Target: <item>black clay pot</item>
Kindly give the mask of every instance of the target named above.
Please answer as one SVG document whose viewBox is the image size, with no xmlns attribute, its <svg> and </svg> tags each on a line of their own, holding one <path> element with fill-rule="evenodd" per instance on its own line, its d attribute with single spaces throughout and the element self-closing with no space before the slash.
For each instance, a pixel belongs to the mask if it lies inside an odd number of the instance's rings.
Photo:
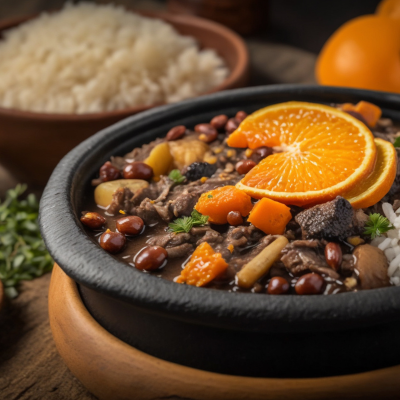
<svg viewBox="0 0 400 400">
<path fill-rule="evenodd" d="M 191 127 L 222 113 L 231 116 L 239 110 L 250 112 L 270 104 L 293 100 L 327 103 L 369 101 L 381 106 L 384 116 L 400 121 L 400 96 L 393 94 L 341 88 L 289 85 L 280 85 L 227 91 L 144 112 L 118 123 L 88 139 L 64 157 L 53 173 L 41 200 L 40 221 L 43 236 L 50 253 L 65 272 L 78 283 L 84 303 L 96 320 L 115 336 L 143 351 L 160 358 L 196 368 L 228 374 L 265 377 L 315 377 L 355 373 L 400 364 L 400 347 L 393 342 L 400 330 L 400 287 L 395 287 L 326 296 L 275 296 L 226 292 L 177 284 L 145 274 L 117 260 L 103 250 L 87 236 L 79 221 L 83 198 L 91 192 L 90 181 L 103 163 L 113 155 L 121 155 L 166 133 L 173 126 L 181 124 Z"/>
</svg>

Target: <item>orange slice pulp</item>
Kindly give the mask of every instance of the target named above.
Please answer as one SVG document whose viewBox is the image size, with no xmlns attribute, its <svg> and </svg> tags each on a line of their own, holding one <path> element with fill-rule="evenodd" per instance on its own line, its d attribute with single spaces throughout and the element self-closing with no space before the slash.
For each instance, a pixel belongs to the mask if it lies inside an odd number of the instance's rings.
<svg viewBox="0 0 400 400">
<path fill-rule="evenodd" d="M 376 158 L 376 148 L 371 131 L 361 122 L 352 116 L 335 108 L 319 104 L 300 102 L 287 102 L 266 107 L 248 116 L 232 134 L 228 139 L 228 145 L 235 147 L 249 147 L 253 149 L 262 146 L 277 147 L 282 151 L 264 159 L 255 167 L 237 184 L 237 188 L 256 198 L 267 197 L 285 204 L 304 206 L 309 206 L 328 201 L 350 190 L 373 171 Z"/>
<path fill-rule="evenodd" d="M 342 196 L 352 204 L 353 208 L 367 208 L 379 202 L 389 191 L 395 179 L 397 168 L 397 154 L 393 145 L 389 142 L 382 139 L 375 139 L 375 142 L 377 150 L 377 158 L 374 170 L 366 179 L 364 179 L 355 186 L 348 192 Z"/>
</svg>

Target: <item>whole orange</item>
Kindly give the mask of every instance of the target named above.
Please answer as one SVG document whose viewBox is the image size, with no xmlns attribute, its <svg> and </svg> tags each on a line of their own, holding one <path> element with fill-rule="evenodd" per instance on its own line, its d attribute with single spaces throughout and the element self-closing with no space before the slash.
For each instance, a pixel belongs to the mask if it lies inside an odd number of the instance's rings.
<svg viewBox="0 0 400 400">
<path fill-rule="evenodd" d="M 386 16 L 368 15 L 351 20 L 338 29 L 325 44 L 319 56 L 316 66 L 316 77 L 319 83 L 325 85 L 344 86 L 393 92 L 400 92 L 400 21 Z"/>
</svg>

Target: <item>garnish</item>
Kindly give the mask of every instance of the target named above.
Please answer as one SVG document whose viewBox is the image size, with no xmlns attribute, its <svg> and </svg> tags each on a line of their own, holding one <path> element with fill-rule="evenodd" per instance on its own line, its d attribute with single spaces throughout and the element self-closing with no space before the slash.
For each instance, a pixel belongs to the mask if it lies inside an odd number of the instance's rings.
<svg viewBox="0 0 400 400">
<path fill-rule="evenodd" d="M 366 223 L 364 233 L 366 235 L 370 235 L 372 240 L 373 239 L 382 234 L 385 233 L 394 228 L 390 223 L 390 221 L 386 218 L 378 213 L 374 213 L 374 214 L 369 215 L 369 219 Z"/>
<path fill-rule="evenodd" d="M 175 169 L 170 172 L 169 177 L 171 180 L 178 184 L 183 183 L 186 178 L 186 177 L 182 175 L 178 169 Z"/>
<path fill-rule="evenodd" d="M 393 142 L 394 147 L 400 147 L 400 137 L 397 137 L 394 142 L 394 144 Z"/>
<path fill-rule="evenodd" d="M 7 192 L 5 201 L 0 204 L 0 278 L 4 285 L 7 296 L 12 298 L 18 295 L 16 287 L 21 280 L 29 280 L 38 277 L 51 270 L 54 262 L 46 250 L 44 243 L 41 237 L 37 220 L 39 206 L 34 194 L 29 194 L 25 200 L 18 200 L 18 197 L 22 195 L 26 189 L 27 185 L 17 185 L 15 189 L 12 189 Z"/>
<path fill-rule="evenodd" d="M 207 195 L 207 198 L 212 199 L 214 197 L 211 195 Z"/>
<path fill-rule="evenodd" d="M 184 217 L 177 219 L 173 222 L 169 224 L 169 228 L 172 232 L 177 233 L 181 233 L 185 232 L 187 233 L 195 226 L 202 226 L 206 224 L 208 220 L 208 216 L 202 215 L 197 210 L 193 210 L 190 217 Z"/>
</svg>

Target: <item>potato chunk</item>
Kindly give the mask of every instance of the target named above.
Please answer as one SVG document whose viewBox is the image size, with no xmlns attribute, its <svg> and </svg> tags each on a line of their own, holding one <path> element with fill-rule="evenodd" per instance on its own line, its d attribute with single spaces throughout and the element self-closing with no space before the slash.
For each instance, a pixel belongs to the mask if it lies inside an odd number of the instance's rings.
<svg viewBox="0 0 400 400">
<path fill-rule="evenodd" d="M 171 154 L 169 144 L 168 142 L 164 142 L 159 144 L 153 148 L 149 155 L 143 162 L 151 167 L 152 167 L 154 173 L 154 177 L 158 177 L 162 175 L 167 175 L 173 168 L 174 164 L 174 160 Z"/>
<path fill-rule="evenodd" d="M 205 153 L 209 150 L 209 146 L 205 142 L 198 140 L 194 137 L 192 138 L 188 138 L 169 142 L 170 150 L 175 163 L 175 166 L 180 169 L 189 165 L 195 162 L 202 162 L 204 158 Z"/>
</svg>

